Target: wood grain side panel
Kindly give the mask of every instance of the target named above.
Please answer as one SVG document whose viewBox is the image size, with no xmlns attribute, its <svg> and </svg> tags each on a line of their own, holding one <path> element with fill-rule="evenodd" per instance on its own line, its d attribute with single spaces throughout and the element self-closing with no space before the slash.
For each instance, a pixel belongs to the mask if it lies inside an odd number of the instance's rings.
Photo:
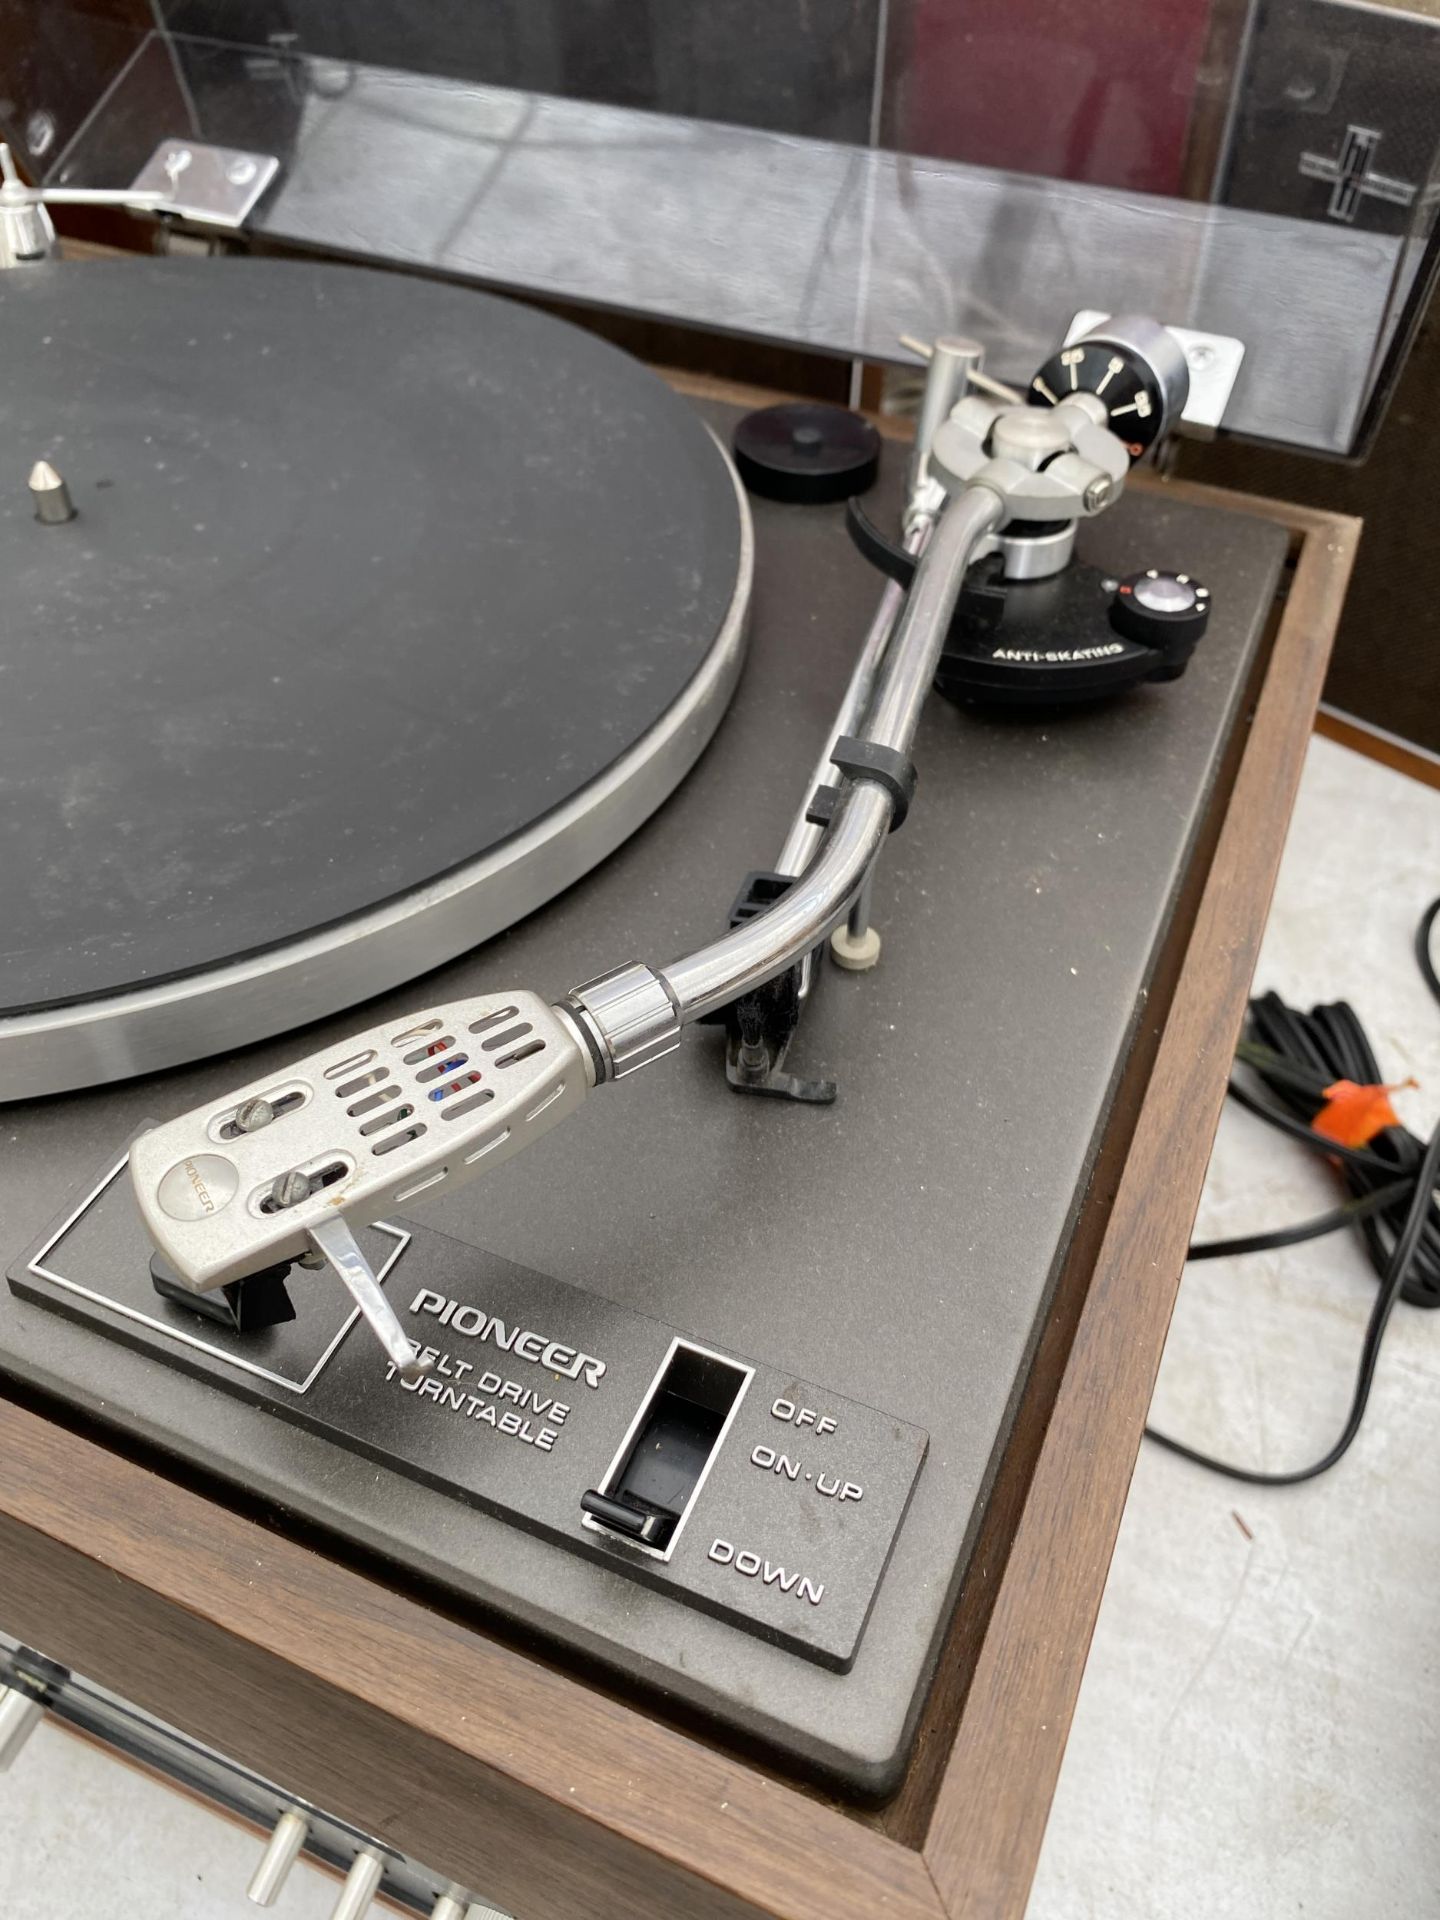
<svg viewBox="0 0 1440 1920">
<path fill-rule="evenodd" d="M 1249 508 L 1297 528 L 1300 542 L 1293 580 L 1137 1126 L 931 1819 L 923 1851 L 952 1920 L 1022 1920 L 1199 1197 L 1195 1145 L 1212 1141 L 1326 664 L 1357 542 L 1358 522 L 1185 486 L 1184 497 Z"/>
</svg>

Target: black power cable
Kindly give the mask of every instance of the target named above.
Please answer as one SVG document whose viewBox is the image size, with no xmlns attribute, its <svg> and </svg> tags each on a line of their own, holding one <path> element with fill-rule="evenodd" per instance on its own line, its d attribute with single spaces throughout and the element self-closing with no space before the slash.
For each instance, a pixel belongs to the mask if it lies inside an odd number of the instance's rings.
<svg viewBox="0 0 1440 1920">
<path fill-rule="evenodd" d="M 1386 1127 L 1366 1148 L 1343 1147 L 1314 1130 L 1312 1123 L 1326 1103 L 1325 1089 L 1344 1079 L 1365 1087 L 1380 1084 L 1380 1071 L 1360 1021 L 1344 1001 L 1301 1013 L 1270 992 L 1250 1002 L 1248 1032 L 1237 1049 L 1237 1061 L 1251 1070 L 1271 1097 L 1268 1101 L 1235 1080 L 1229 1092 L 1245 1109 L 1328 1157 L 1350 1194 L 1343 1204 L 1311 1220 L 1271 1232 L 1192 1245 L 1189 1259 L 1205 1259 L 1294 1245 L 1353 1224 L 1359 1227 L 1380 1285 L 1366 1328 L 1349 1414 L 1336 1442 L 1319 1461 L 1290 1472 L 1268 1473 L 1222 1461 L 1147 1426 L 1146 1436 L 1167 1450 L 1228 1477 L 1253 1485 L 1292 1486 L 1322 1475 L 1347 1452 L 1363 1420 L 1387 1323 L 1398 1299 L 1423 1308 L 1440 1308 L 1440 1213 L 1434 1194 L 1440 1174 L 1440 1124 L 1425 1143 L 1403 1126 Z M 1429 951 L 1430 933 L 1440 913 L 1439 898 L 1426 910 L 1416 934 L 1416 959 L 1438 1003 L 1440 982 Z"/>
<path fill-rule="evenodd" d="M 1418 925 L 1415 938 L 1415 952 L 1418 965 L 1434 998 L 1440 1003 L 1440 978 L 1433 961 L 1431 950 L 1431 933 L 1436 919 L 1440 914 L 1440 898 L 1436 898 L 1427 908 Z"/>
</svg>

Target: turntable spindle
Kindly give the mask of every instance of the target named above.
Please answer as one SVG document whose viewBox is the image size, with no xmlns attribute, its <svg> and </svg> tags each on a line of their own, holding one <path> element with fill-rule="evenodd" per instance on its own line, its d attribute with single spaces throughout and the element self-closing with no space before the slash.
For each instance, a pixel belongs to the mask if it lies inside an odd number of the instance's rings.
<svg viewBox="0 0 1440 1920">
<path fill-rule="evenodd" d="M 40 459 L 33 465 L 28 483 L 34 504 L 35 518 L 43 524 L 56 525 L 65 523 L 76 517 L 76 510 L 64 479 L 48 460 Z"/>
</svg>

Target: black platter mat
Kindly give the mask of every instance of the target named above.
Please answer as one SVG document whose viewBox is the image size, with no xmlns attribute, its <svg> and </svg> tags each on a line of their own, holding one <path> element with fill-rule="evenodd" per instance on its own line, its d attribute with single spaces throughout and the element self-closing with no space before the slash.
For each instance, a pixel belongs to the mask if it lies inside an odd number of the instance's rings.
<svg viewBox="0 0 1440 1920">
<path fill-rule="evenodd" d="M 485 854 L 585 789 L 665 714 L 713 648 L 736 595 L 741 533 L 731 473 L 695 412 L 637 363 L 579 329 L 507 301 L 437 283 L 308 262 L 140 260 L 34 268 L 0 278 L 6 480 L 0 491 L 0 900 L 0 1014 L 56 1006 L 196 972 L 354 916 Z M 65 476 L 79 516 L 61 527 L 36 521 L 25 477 L 42 456 Z"/>
</svg>

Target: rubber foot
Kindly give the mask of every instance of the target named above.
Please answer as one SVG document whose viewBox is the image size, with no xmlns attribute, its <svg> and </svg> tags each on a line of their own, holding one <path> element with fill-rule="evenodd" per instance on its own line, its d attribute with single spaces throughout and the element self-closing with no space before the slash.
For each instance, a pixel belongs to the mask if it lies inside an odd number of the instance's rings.
<svg viewBox="0 0 1440 1920">
<path fill-rule="evenodd" d="M 831 936 L 830 944 L 832 960 L 843 969 L 851 971 L 868 971 L 876 965 L 880 956 L 882 942 L 880 933 L 872 926 L 868 926 L 861 935 L 853 935 L 848 927 L 838 928 Z"/>
</svg>

